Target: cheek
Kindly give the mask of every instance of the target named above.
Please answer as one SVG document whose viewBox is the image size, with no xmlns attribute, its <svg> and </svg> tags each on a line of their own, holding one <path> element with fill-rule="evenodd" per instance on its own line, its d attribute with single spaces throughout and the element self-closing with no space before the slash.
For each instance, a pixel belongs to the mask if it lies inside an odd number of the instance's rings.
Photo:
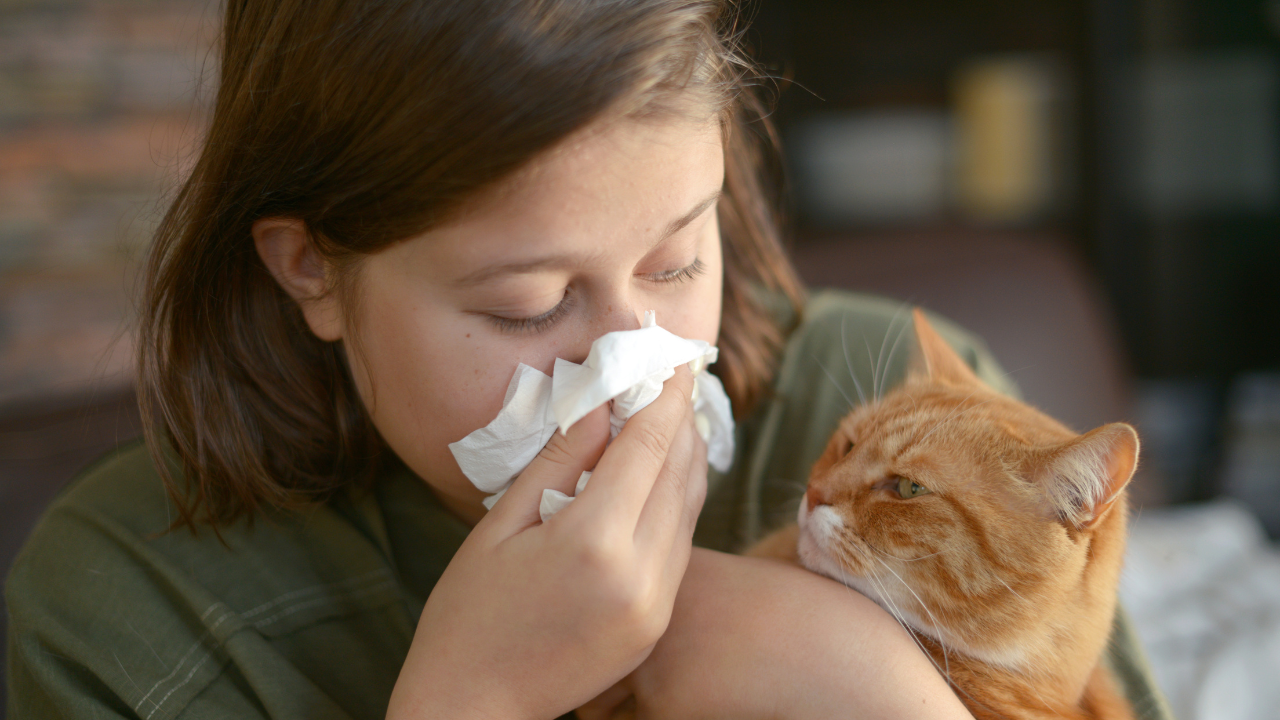
<svg viewBox="0 0 1280 720">
<path fill-rule="evenodd" d="M 695 280 L 686 292 L 672 293 L 659 297 L 657 304 L 659 325 L 682 337 L 703 340 L 713 344 L 717 344 L 721 321 L 723 294 L 723 263 L 718 231 L 713 222 L 699 257 L 706 265 L 705 273 Z"/>
<path fill-rule="evenodd" d="M 354 381 L 374 424 L 388 445 L 412 470 L 438 490 L 465 482 L 446 446 L 489 422 L 500 408 L 514 364 L 510 355 L 486 347 L 482 338 L 473 337 L 446 316 L 388 298 L 367 297 L 354 332 L 348 333 L 346 347 Z"/>
</svg>

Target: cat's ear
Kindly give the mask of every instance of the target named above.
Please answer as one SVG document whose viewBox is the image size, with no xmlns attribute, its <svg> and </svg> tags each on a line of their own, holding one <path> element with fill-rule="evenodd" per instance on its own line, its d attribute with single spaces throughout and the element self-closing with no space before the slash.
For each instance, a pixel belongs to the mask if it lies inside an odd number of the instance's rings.
<svg viewBox="0 0 1280 720">
<path fill-rule="evenodd" d="M 1047 452 L 1035 482 L 1042 490 L 1052 513 L 1062 521 L 1083 529 L 1089 528 L 1106 514 L 1132 477 L 1137 465 L 1139 442 L 1135 429 L 1125 423 L 1112 423 L 1095 429 Z"/>
<path fill-rule="evenodd" d="M 917 345 L 911 363 L 913 372 L 954 385 L 982 387 L 984 385 L 969 366 L 941 336 L 933 328 L 926 318 L 924 312 L 918 307 L 913 309 L 913 316 Z"/>
</svg>

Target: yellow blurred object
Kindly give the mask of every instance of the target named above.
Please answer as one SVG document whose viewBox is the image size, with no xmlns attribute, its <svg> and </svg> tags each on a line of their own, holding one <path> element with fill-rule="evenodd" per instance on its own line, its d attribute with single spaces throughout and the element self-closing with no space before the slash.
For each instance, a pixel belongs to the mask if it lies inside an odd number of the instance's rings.
<svg viewBox="0 0 1280 720">
<path fill-rule="evenodd" d="M 1055 167 L 1054 110 L 1056 90 L 1053 73 L 1047 63 L 1035 58 L 1013 57 L 977 61 L 962 68 L 956 76 L 954 87 L 956 119 L 956 203 L 964 213 L 977 219 L 999 223 L 1017 223 L 1032 219 L 1046 211 L 1053 203 L 1055 188 Z"/>
</svg>

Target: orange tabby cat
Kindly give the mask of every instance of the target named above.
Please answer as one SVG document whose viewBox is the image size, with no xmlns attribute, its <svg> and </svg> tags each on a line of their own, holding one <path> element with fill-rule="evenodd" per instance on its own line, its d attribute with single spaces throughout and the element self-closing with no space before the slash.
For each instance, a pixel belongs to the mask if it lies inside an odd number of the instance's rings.
<svg viewBox="0 0 1280 720">
<path fill-rule="evenodd" d="M 1136 466 L 1139 439 L 1131 426 L 1115 422 L 1080 436 L 1035 409 L 987 388 L 916 310 L 915 327 L 921 351 L 916 368 L 901 387 L 845 417 L 812 471 L 797 523 L 763 540 L 748 554 L 792 560 L 860 591 L 894 614 L 917 638 L 976 718 L 1133 718 L 1132 712 L 1100 660 L 1111 630 L 1126 532 L 1125 488 Z"/>
</svg>

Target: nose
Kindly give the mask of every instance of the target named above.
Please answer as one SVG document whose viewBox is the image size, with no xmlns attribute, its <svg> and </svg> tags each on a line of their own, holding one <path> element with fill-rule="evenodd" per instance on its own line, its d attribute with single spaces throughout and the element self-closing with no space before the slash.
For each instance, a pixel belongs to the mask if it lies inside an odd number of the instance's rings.
<svg viewBox="0 0 1280 720">
<path fill-rule="evenodd" d="M 807 505 L 811 510 L 820 505 L 825 505 L 829 504 L 825 493 L 816 483 L 810 483 L 806 491 L 806 495 Z"/>
<path fill-rule="evenodd" d="M 585 362 L 592 344 L 600 337 L 610 332 L 635 330 L 640 328 L 644 309 L 637 309 L 633 304 L 622 301 L 616 301 L 602 306 L 587 323 L 581 327 L 579 332 L 569 344 L 558 349 L 557 356 L 578 364 Z"/>
<path fill-rule="evenodd" d="M 608 307 L 602 315 L 601 322 L 601 334 L 616 331 L 622 331 L 640 329 L 646 308 L 639 308 L 630 303 L 620 303 Z"/>
</svg>

